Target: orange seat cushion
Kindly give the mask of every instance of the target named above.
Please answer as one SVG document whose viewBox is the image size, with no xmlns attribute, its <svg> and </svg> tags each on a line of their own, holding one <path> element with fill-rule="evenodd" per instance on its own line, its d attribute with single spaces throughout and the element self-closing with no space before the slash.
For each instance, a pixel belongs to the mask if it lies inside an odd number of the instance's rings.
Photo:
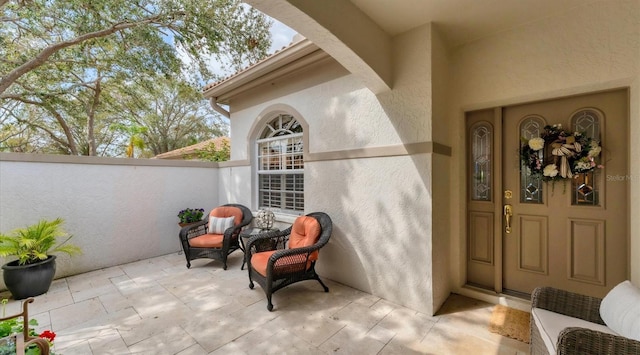
<svg viewBox="0 0 640 355">
<path fill-rule="evenodd" d="M 189 244 L 191 247 L 208 248 L 222 248 L 223 244 L 224 234 L 205 234 L 193 238 L 189 240 Z"/>
<path fill-rule="evenodd" d="M 242 210 L 239 208 L 231 206 L 221 206 L 213 209 L 210 213 L 210 217 L 217 217 L 221 218 L 234 217 L 234 225 L 238 225 L 242 222 L 243 216 Z"/>
</svg>

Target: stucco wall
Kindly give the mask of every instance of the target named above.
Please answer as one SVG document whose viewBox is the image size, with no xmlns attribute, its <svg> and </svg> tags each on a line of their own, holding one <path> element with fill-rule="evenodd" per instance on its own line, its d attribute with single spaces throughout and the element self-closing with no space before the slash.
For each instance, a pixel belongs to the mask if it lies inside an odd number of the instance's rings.
<svg viewBox="0 0 640 355">
<path fill-rule="evenodd" d="M 333 218 L 334 232 L 328 246 L 322 251 L 318 269 L 321 275 L 371 293 L 375 295 L 429 314 L 434 313 L 431 246 L 432 227 L 432 157 L 432 153 L 402 154 L 395 156 L 367 156 L 367 149 L 427 142 L 431 136 L 430 25 L 406 33 L 393 41 L 397 60 L 394 66 L 395 88 L 392 92 L 375 96 L 355 75 L 332 76 L 294 92 L 281 89 L 279 97 L 266 87 L 267 93 L 256 91 L 249 95 L 233 99 L 231 125 L 233 159 L 252 159 L 252 145 L 242 141 L 236 141 L 236 137 L 256 137 L 256 121 L 287 105 L 294 109 L 297 117 L 307 124 L 309 157 L 328 152 L 336 153 L 333 157 L 305 160 L 305 212 L 325 211 Z M 320 78 L 324 72 L 337 73 L 329 66 L 312 69 Z M 265 98 L 261 103 L 246 107 L 244 103 L 253 102 L 258 94 Z M 448 282 L 446 278 L 438 285 L 448 294 Z M 355 150 L 366 157 L 349 157 L 347 152 Z M 252 208 L 256 210 L 255 188 L 252 184 Z M 286 85 L 297 86 L 299 82 L 292 78 Z M 248 170 L 238 170 L 244 180 Z M 233 174 L 223 179 L 237 179 Z M 229 194 L 247 193 L 240 190 Z"/>
<path fill-rule="evenodd" d="M 144 161 L 134 164 L 138 160 L 102 158 L 12 154 L 0 153 L 0 229 L 3 233 L 35 223 L 41 219 L 53 219 L 61 216 L 65 221 L 65 229 L 75 237 L 71 241 L 80 246 L 84 254 L 71 258 L 64 256 L 58 257 L 56 278 L 179 251 L 180 247 L 177 235 L 179 230 L 177 214 L 179 210 L 189 207 L 210 210 L 218 204 L 218 179 L 216 169 L 212 163 L 158 162 Z M 20 161 L 22 156 L 30 161 Z M 127 165 L 118 165 L 118 161 L 123 162 Z"/>
<path fill-rule="evenodd" d="M 219 185 L 218 186 L 218 196 L 220 204 L 233 203 L 241 204 L 251 208 L 252 195 L 249 193 L 252 189 L 252 183 L 251 168 L 248 166 L 238 166 L 234 167 L 220 167 L 218 170 Z"/>
<path fill-rule="evenodd" d="M 436 154 L 433 159 L 433 205 L 436 207 L 432 209 L 433 231 L 432 241 L 433 277 L 433 309 L 438 310 L 446 300 L 452 290 L 450 262 L 450 236 L 450 185 L 451 177 L 450 172 L 452 157 L 448 155 Z M 449 132 L 450 126 L 447 116 L 449 96 L 448 86 L 450 73 L 448 51 L 440 33 L 434 25 L 431 29 L 432 49 L 431 54 L 432 72 L 432 121 L 433 141 L 451 147 Z"/>
<path fill-rule="evenodd" d="M 640 128 L 640 93 L 639 89 L 640 73 L 640 2 L 615 0 L 595 2 L 574 9 L 569 13 L 549 18 L 474 42 L 453 51 L 451 64 L 450 109 L 452 140 L 456 158 L 451 174 L 456 177 L 452 186 L 452 243 L 457 286 L 464 284 L 464 200 L 465 196 L 464 171 L 464 111 L 576 94 L 621 87 L 631 87 L 631 123 L 630 132 L 619 132 L 631 136 L 631 161 L 629 175 L 631 179 L 631 278 L 640 285 L 640 220 L 633 217 L 640 215 L 640 166 L 637 158 L 640 153 Z"/>
</svg>

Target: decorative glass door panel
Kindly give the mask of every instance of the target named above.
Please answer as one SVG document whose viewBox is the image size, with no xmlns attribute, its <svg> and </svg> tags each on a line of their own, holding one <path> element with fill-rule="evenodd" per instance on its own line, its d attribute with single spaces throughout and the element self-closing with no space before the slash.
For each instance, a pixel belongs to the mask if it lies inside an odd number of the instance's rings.
<svg viewBox="0 0 640 355">
<path fill-rule="evenodd" d="M 520 197 L 502 203 L 512 205 L 511 233 L 505 233 L 502 225 L 503 260 L 502 281 L 503 289 L 519 294 L 529 294 L 537 286 L 553 286 L 585 294 L 602 297 L 611 287 L 627 278 L 628 261 L 626 252 L 629 238 L 628 223 L 627 209 L 613 206 L 628 206 L 625 183 L 604 185 L 603 176 L 609 171 L 626 170 L 627 143 L 625 129 L 628 118 L 627 90 L 619 90 L 507 107 L 503 111 L 503 189 L 519 191 Z M 507 152 L 520 149 L 521 154 L 518 162 Z M 537 166 L 528 163 L 537 159 L 541 163 Z"/>
<path fill-rule="evenodd" d="M 555 99 L 467 113 L 467 178 L 469 189 L 467 204 L 467 280 L 469 284 L 525 297 L 537 286 L 552 286 L 602 298 L 614 285 L 628 278 L 629 219 L 628 180 L 604 178 L 608 176 L 625 176 L 628 171 L 629 144 L 628 139 L 629 105 L 627 88 L 612 91 Z M 489 137 L 477 130 L 482 127 L 493 127 L 490 144 L 478 144 L 478 137 Z M 482 171 L 484 151 L 492 152 L 488 171 L 490 179 L 486 181 Z M 477 181 L 486 182 L 493 193 L 482 195 L 484 186 Z"/>
</svg>

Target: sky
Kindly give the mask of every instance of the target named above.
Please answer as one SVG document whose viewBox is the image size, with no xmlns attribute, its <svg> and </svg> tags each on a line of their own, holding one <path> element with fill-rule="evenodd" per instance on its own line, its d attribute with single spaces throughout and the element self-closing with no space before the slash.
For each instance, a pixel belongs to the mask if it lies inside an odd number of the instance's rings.
<svg viewBox="0 0 640 355">
<path fill-rule="evenodd" d="M 272 18 L 273 22 L 271 29 L 272 45 L 269 51 L 270 54 L 280 49 L 285 46 L 288 46 L 292 40 L 293 36 L 297 33 L 295 31 L 278 21 Z"/>
<path fill-rule="evenodd" d="M 268 54 L 271 54 L 278 50 L 280 50 L 284 47 L 288 46 L 297 32 L 278 21 L 266 15 L 265 15 L 273 21 L 273 23 L 270 29 L 272 42 L 271 46 L 268 51 Z M 216 59 L 212 58 L 210 63 L 210 69 L 216 74 L 226 77 L 233 74 L 232 72 L 224 71 L 220 63 Z M 182 60 L 186 62 L 190 61 L 186 55 L 181 55 Z M 210 80 L 205 80 L 204 85 L 210 82 Z M 180 54 L 180 49 L 177 50 Z"/>
</svg>

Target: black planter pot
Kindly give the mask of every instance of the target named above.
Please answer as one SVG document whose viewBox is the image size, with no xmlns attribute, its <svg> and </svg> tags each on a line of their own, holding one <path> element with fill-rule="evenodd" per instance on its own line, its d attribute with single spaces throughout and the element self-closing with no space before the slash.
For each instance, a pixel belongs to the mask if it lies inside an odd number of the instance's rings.
<svg viewBox="0 0 640 355">
<path fill-rule="evenodd" d="M 18 260 L 2 265 L 4 281 L 6 286 L 16 300 L 24 299 L 30 297 L 40 295 L 48 291 L 54 277 L 56 269 L 55 256 L 51 255 L 46 259 L 36 263 L 24 265 L 19 265 Z"/>
</svg>

